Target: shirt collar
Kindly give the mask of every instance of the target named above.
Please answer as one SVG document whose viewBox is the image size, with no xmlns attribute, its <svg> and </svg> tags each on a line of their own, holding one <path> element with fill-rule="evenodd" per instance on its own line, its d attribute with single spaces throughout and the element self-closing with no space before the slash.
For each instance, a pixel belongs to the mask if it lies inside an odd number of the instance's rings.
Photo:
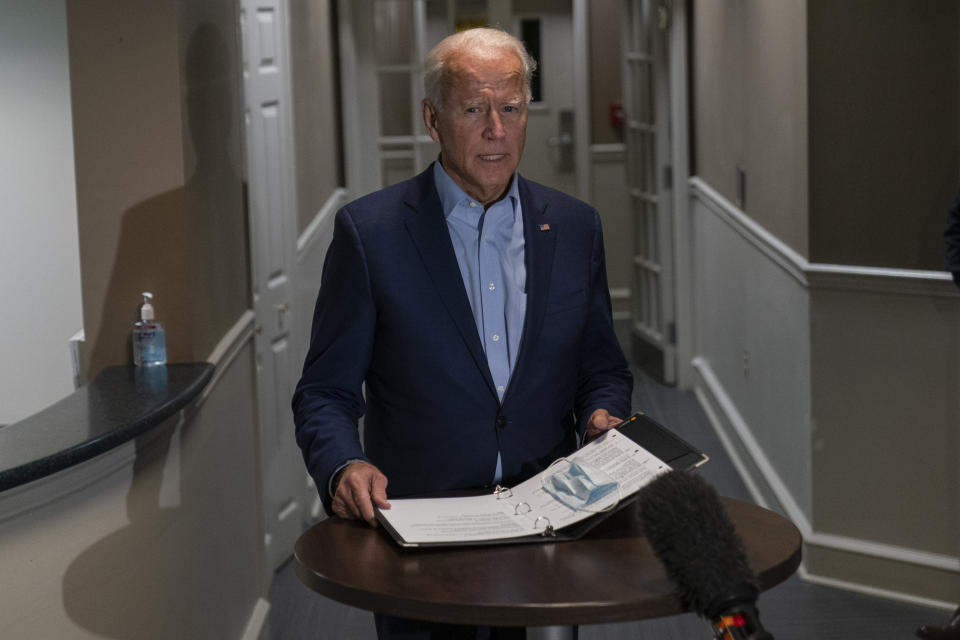
<svg viewBox="0 0 960 640">
<path fill-rule="evenodd" d="M 434 163 L 433 175 L 445 218 L 449 217 L 458 204 L 477 201 L 462 190 L 445 171 L 439 160 Z M 511 198 L 514 212 L 519 199 L 517 175 L 516 171 L 511 179 L 510 186 L 504 199 Z"/>
</svg>

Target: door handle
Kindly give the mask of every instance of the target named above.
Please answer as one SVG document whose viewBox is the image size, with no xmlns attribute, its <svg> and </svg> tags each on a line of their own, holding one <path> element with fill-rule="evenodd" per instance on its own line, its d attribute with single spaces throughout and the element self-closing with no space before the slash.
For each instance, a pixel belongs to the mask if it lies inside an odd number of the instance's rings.
<svg viewBox="0 0 960 640">
<path fill-rule="evenodd" d="M 556 170 L 564 172 L 573 171 L 575 166 L 574 153 L 574 111 L 569 109 L 563 109 L 558 112 L 558 134 L 547 138 L 545 142 L 547 146 L 558 150 L 558 156 L 556 160 Z"/>
<path fill-rule="evenodd" d="M 546 144 L 551 147 L 559 147 L 568 146 L 573 144 L 573 138 L 571 134 L 567 133 L 561 133 L 560 135 L 550 136 L 546 139 Z"/>
</svg>

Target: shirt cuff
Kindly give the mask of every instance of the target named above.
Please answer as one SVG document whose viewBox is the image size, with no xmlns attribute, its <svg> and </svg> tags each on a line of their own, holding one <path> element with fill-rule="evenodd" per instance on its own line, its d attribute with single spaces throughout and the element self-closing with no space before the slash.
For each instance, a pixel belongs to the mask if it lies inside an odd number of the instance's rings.
<svg viewBox="0 0 960 640">
<path fill-rule="evenodd" d="M 357 458 L 355 459 L 349 459 L 339 466 L 331 473 L 327 488 L 328 494 L 332 499 L 334 496 L 335 482 L 338 478 L 339 474 L 349 465 L 355 462 L 362 462 L 364 459 Z"/>
</svg>

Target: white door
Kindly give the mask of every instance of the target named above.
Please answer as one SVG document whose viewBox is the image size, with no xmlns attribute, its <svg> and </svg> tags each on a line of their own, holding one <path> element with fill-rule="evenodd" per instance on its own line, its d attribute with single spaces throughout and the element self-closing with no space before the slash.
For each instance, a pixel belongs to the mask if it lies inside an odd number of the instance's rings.
<svg viewBox="0 0 960 640">
<path fill-rule="evenodd" d="M 295 442 L 290 400 L 292 395 L 295 369 L 289 346 L 291 333 L 289 308 L 292 292 L 291 273 L 296 246 L 295 227 L 295 202 L 286 0 L 241 0 L 240 20 L 243 43 L 246 155 L 252 262 L 253 298 L 256 321 L 255 347 L 257 368 L 261 464 L 266 552 L 272 567 L 276 568 L 289 557 L 302 527 L 304 472 L 302 465 L 290 463 L 301 459 Z"/>
<path fill-rule="evenodd" d="M 632 337 L 634 362 L 658 378 L 672 385 L 676 380 L 676 348 L 673 273 L 673 245 L 672 188 L 669 63 L 667 41 L 670 16 L 669 0 L 624 0 L 622 45 L 624 60 L 624 103 L 626 118 L 627 179 L 634 233 L 632 305 Z"/>
</svg>

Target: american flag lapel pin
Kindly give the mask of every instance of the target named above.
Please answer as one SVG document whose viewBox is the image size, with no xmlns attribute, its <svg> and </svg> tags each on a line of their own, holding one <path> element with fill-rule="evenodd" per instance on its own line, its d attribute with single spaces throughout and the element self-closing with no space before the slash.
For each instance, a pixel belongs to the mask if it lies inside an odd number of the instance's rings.
<svg viewBox="0 0 960 640">
<path fill-rule="evenodd" d="M 539 225 L 539 230 L 544 232 L 550 230 L 550 225 L 545 223 Z"/>
</svg>

